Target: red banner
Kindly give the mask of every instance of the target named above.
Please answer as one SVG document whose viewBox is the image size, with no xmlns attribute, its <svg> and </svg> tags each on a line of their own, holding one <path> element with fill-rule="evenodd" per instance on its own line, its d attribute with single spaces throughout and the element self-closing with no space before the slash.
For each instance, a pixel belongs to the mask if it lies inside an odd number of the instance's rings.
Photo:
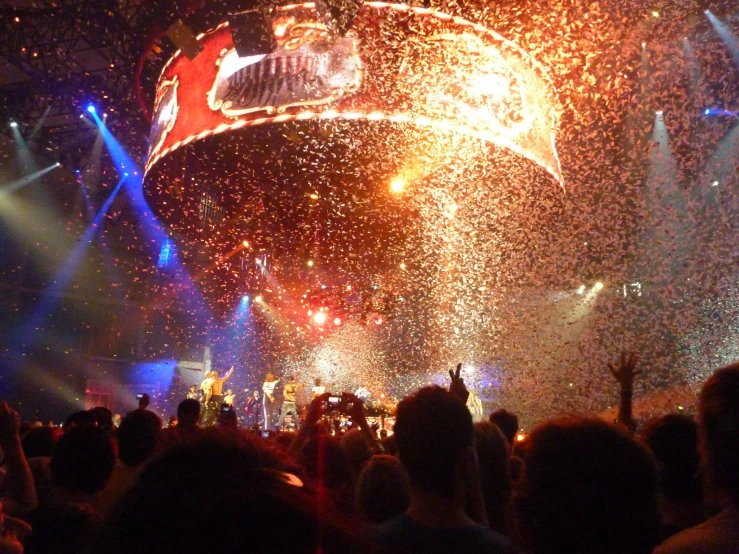
<svg viewBox="0 0 739 554">
<path fill-rule="evenodd" d="M 542 66 L 514 43 L 477 24 L 433 10 L 379 2 L 365 2 L 346 37 L 334 37 L 320 21 L 312 3 L 279 7 L 272 23 L 278 47 L 272 54 L 241 57 L 236 53 L 227 23 L 197 37 L 204 49 L 192 62 L 177 52 L 164 67 L 158 84 L 146 171 L 168 153 L 210 135 L 232 131 L 249 126 L 297 120 L 340 118 L 395 121 L 457 132 L 484 140 L 522 155 L 544 168 L 561 184 L 561 170 L 555 146 L 554 87 Z"/>
</svg>

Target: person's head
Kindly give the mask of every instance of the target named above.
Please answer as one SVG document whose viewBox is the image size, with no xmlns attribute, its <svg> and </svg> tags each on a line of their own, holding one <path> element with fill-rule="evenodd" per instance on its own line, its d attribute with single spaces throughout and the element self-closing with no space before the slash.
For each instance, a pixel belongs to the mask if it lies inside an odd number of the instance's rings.
<svg viewBox="0 0 739 554">
<path fill-rule="evenodd" d="M 330 435 L 326 434 L 319 434 L 310 438 L 303 446 L 300 453 L 300 460 L 310 476 L 323 486 L 332 489 L 338 489 L 348 490 L 353 484 L 354 475 L 339 441 Z"/>
<path fill-rule="evenodd" d="M 110 428 L 113 424 L 112 419 L 112 412 L 108 408 L 104 407 L 94 407 L 90 411 L 95 421 L 98 426 Z"/>
<path fill-rule="evenodd" d="M 161 418 L 152 412 L 144 410 L 136 410 L 131 412 L 124 417 L 118 429 L 119 460 L 128 466 L 133 467 L 137 466 L 153 455 L 159 443 L 162 424 Z"/>
<path fill-rule="evenodd" d="M 196 385 L 192 385 L 189 387 L 189 391 L 191 392 L 195 392 L 196 390 Z"/>
<path fill-rule="evenodd" d="M 259 391 L 255 390 L 254 392 L 253 390 L 253 396 L 256 398 L 260 397 L 259 396 Z"/>
<path fill-rule="evenodd" d="M 75 554 L 86 551 L 102 523 L 102 519 L 99 513 L 89 506 L 77 503 L 62 503 L 51 502 L 42 504 L 31 516 L 30 521 L 33 531 L 26 544 L 25 554 L 44 554 L 50 552 L 57 554 Z"/>
<path fill-rule="evenodd" d="M 341 444 L 348 462 L 352 468 L 355 474 L 359 474 L 363 465 L 369 460 L 372 455 L 369 445 L 368 445 L 363 433 L 360 429 L 351 429 L 341 438 Z"/>
<path fill-rule="evenodd" d="M 371 458 L 360 473 L 355 490 L 355 507 L 358 514 L 373 523 L 380 523 L 404 512 L 408 508 L 410 501 L 410 482 L 405 469 L 398 459 L 389 455 L 378 455 Z"/>
<path fill-rule="evenodd" d="M 113 470 L 115 463 L 115 448 L 109 433 L 101 428 L 91 425 L 78 425 L 60 437 L 53 452 L 50 463 L 52 482 L 55 486 L 69 492 L 94 493 L 101 491 L 105 486 Z"/>
<path fill-rule="evenodd" d="M 474 424 L 475 442 L 479 465 L 480 480 L 483 496 L 487 510 L 489 523 L 494 530 L 503 531 L 505 527 L 505 512 L 511 492 L 511 485 L 508 468 L 510 453 L 510 447 L 502 432 L 497 426 L 489 422 L 479 422 Z"/>
<path fill-rule="evenodd" d="M 314 384 L 316 387 L 320 387 L 322 382 L 321 378 L 319 377 L 320 378 L 315 378 L 314 383 Z"/>
<path fill-rule="evenodd" d="M 497 426 L 501 430 L 509 445 L 513 446 L 519 427 L 518 418 L 515 414 L 504 409 L 499 409 L 489 414 L 489 421 Z"/>
<path fill-rule="evenodd" d="M 457 497 L 464 492 L 461 488 L 468 465 L 468 456 L 473 444 L 473 426 L 470 412 L 459 399 L 447 391 L 437 386 L 423 388 L 402 400 L 398 405 L 394 434 L 399 458 L 407 470 L 412 487 L 421 491 L 447 497 Z"/>
<path fill-rule="evenodd" d="M 51 457 L 56 443 L 62 433 L 60 429 L 52 427 L 40 427 L 33 428 L 26 432 L 21 438 L 21 442 L 24 454 L 27 459 L 38 457 Z"/>
<path fill-rule="evenodd" d="M 177 409 L 177 415 L 178 425 L 182 427 L 193 427 L 197 426 L 200 416 L 200 403 L 195 399 L 187 399 L 180 402 Z"/>
<path fill-rule="evenodd" d="M 228 389 L 227 391 L 227 395 L 232 395 L 233 393 L 232 394 L 232 389 Z"/>
<path fill-rule="evenodd" d="M 295 381 L 295 377 L 293 375 L 289 375 L 287 380 L 288 380 L 289 383 L 294 383 Z"/>
<path fill-rule="evenodd" d="M 211 378 L 216 379 L 219 377 L 219 374 L 217 370 L 213 370 L 211 373 Z"/>
<path fill-rule="evenodd" d="M 691 417 L 679 414 L 671 414 L 652 421 L 647 424 L 642 434 L 642 441 L 647 445 L 659 464 L 659 468 L 661 491 L 667 500 L 678 502 L 702 502 L 702 488 L 700 478 L 698 446 L 698 425 Z"/>
<path fill-rule="evenodd" d="M 717 370 L 704 385 L 699 398 L 699 447 L 702 463 L 706 470 L 710 484 L 720 495 L 735 505 L 739 505 L 739 441 L 739 362 Z"/>
<path fill-rule="evenodd" d="M 215 536 L 219 551 L 287 552 L 306 554 L 321 551 L 327 554 L 363 550 L 334 522 L 331 506 L 324 504 L 319 510 L 317 496 L 295 473 L 295 469 L 287 458 L 270 446 L 268 442 L 241 432 L 226 432 L 216 428 L 205 430 L 200 438 L 174 446 L 150 462 L 142 471 L 136 483 L 103 529 L 100 538 L 93 551 L 111 554 L 156 554 L 162 552 L 187 552 Z M 287 522 L 290 532 L 285 532 Z"/>
<path fill-rule="evenodd" d="M 577 417 L 561 417 L 537 426 L 528 437 L 529 443 L 521 474 L 515 486 L 513 503 L 521 542 L 524 550 L 537 554 L 587 554 L 595 552 L 606 554 L 649 554 L 658 541 L 659 517 L 657 506 L 657 473 L 654 461 L 646 449 L 621 430 L 598 419 Z"/>
<path fill-rule="evenodd" d="M 117 413 L 113 415 L 112 422 L 115 427 L 117 427 L 119 426 L 122 419 L 122 415 Z"/>
<path fill-rule="evenodd" d="M 138 401 L 138 406 L 140 410 L 146 410 L 148 407 L 150 403 L 150 396 L 146 393 L 144 393 Z"/>
<path fill-rule="evenodd" d="M 87 410 L 83 411 L 78 411 L 71 414 L 67 417 L 63 426 L 64 431 L 66 432 L 78 426 L 96 425 L 96 420 L 94 415 L 91 411 Z"/>
<path fill-rule="evenodd" d="M 274 375 L 272 373 L 268 373 L 265 380 L 268 382 L 273 382 L 275 379 Z"/>
</svg>

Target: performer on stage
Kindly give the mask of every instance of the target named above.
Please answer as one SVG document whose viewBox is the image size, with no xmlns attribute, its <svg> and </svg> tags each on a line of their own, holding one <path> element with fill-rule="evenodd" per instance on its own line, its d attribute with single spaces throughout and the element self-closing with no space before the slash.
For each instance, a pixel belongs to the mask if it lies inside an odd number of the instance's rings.
<svg viewBox="0 0 739 554">
<path fill-rule="evenodd" d="M 255 390 L 251 396 L 247 399 L 245 407 L 247 428 L 248 427 L 257 429 L 259 425 L 259 412 L 260 404 L 259 391 Z"/>
<path fill-rule="evenodd" d="M 218 412 L 223 401 L 223 385 L 232 375 L 234 371 L 233 365 L 223 378 L 218 379 L 218 372 L 214 370 L 210 373 L 212 381 L 208 392 L 206 395 L 205 405 L 204 424 L 209 425 L 215 424 L 218 416 Z"/>
<path fill-rule="evenodd" d="M 296 384 L 294 376 L 289 376 L 288 381 L 285 385 L 283 391 L 284 397 L 279 419 L 277 426 L 278 430 L 282 430 L 285 418 L 289 412 L 292 416 L 295 423 L 297 420 L 298 414 L 296 404 L 296 395 L 298 389 L 305 385 L 300 384 Z"/>
<path fill-rule="evenodd" d="M 196 389 L 196 385 L 191 385 L 186 396 L 187 399 L 197 399 L 198 397 L 198 393 Z"/>
<path fill-rule="evenodd" d="M 263 415 L 264 425 L 263 429 L 269 430 L 271 426 L 272 416 L 274 408 L 275 399 L 274 398 L 274 390 L 279 380 L 275 380 L 273 373 L 268 373 L 262 387 L 263 397 L 263 401 L 262 405 L 263 409 Z"/>
<path fill-rule="evenodd" d="M 326 387 L 322 385 L 322 381 L 320 377 L 314 380 L 314 385 L 311 390 L 311 401 L 313 401 L 316 397 L 321 395 L 326 392 Z"/>
<path fill-rule="evenodd" d="M 235 403 L 235 394 L 234 396 L 232 389 L 227 389 L 225 397 L 224 395 L 223 403 L 233 406 Z"/>
</svg>

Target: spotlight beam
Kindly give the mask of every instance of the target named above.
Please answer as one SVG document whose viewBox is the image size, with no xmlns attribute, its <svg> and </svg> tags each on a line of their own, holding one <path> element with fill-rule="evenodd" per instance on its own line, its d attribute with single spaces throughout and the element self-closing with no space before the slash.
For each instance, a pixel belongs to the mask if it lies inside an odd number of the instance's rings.
<svg viewBox="0 0 739 554">
<path fill-rule="evenodd" d="M 733 59 L 736 66 L 739 67 L 739 40 L 733 33 L 730 27 L 713 14 L 710 10 L 706 10 L 705 13 L 711 24 L 714 29 L 728 49 Z"/>
<path fill-rule="evenodd" d="M 5 185 L 0 191 L 0 198 L 13 193 L 23 187 L 38 179 L 45 174 L 61 166 L 57 163 L 56 163 L 52 165 L 32 173 Z"/>
</svg>

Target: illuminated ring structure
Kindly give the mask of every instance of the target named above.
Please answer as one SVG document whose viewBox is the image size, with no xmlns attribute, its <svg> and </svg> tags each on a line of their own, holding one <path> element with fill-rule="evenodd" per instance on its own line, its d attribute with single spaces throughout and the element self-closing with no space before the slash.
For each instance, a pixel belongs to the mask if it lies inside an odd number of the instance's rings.
<svg viewBox="0 0 739 554">
<path fill-rule="evenodd" d="M 490 143 L 524 157 L 545 170 L 562 185 L 562 173 L 555 145 L 556 122 L 554 88 L 544 68 L 516 44 L 480 25 L 430 9 L 380 2 L 365 2 L 346 37 L 333 37 L 316 12 L 313 2 L 277 7 L 272 25 L 279 48 L 272 54 L 240 58 L 236 53 L 227 22 L 197 37 L 203 50 L 192 62 L 178 51 L 164 66 L 157 87 L 146 172 L 176 150 L 211 136 L 253 126 L 293 121 L 340 119 L 397 122 L 461 133 Z"/>
</svg>

